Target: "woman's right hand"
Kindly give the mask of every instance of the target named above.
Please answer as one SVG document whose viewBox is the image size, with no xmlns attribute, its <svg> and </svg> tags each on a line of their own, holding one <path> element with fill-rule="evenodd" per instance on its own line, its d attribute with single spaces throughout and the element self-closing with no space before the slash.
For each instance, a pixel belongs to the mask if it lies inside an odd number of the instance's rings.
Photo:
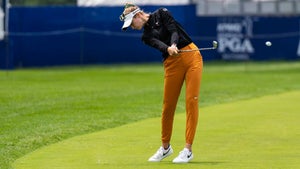
<svg viewBox="0 0 300 169">
<path fill-rule="evenodd" d="M 178 55 L 179 50 L 178 49 L 176 45 L 177 44 L 172 44 L 171 46 L 167 48 L 168 53 L 171 57 L 172 56 Z"/>
</svg>

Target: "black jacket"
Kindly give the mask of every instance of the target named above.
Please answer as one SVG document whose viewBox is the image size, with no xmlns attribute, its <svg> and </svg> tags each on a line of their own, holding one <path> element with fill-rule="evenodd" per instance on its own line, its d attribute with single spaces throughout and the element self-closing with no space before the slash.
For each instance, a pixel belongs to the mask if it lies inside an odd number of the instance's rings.
<svg viewBox="0 0 300 169">
<path fill-rule="evenodd" d="M 179 49 L 184 47 L 193 42 L 192 41 L 192 40 L 184 30 L 181 25 L 177 22 L 175 20 L 169 11 L 165 8 L 161 8 L 155 11 L 156 12 L 151 13 L 148 21 L 145 25 L 144 27 L 144 31 L 142 36 L 142 40 L 144 43 L 161 51 L 164 58 L 165 60 L 168 56 L 167 48 L 173 44 L 176 44 L 178 48 Z"/>
</svg>

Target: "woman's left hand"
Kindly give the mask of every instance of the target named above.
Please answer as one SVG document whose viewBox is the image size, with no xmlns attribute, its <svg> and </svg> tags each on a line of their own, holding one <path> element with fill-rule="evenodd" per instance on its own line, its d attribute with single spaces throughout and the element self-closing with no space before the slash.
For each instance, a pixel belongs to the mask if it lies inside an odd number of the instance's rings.
<svg viewBox="0 0 300 169">
<path fill-rule="evenodd" d="M 177 44 L 173 44 L 169 47 L 168 47 L 167 51 L 168 49 L 168 53 L 170 56 L 174 56 L 178 55 L 179 50 L 178 49 L 176 45 Z"/>
</svg>

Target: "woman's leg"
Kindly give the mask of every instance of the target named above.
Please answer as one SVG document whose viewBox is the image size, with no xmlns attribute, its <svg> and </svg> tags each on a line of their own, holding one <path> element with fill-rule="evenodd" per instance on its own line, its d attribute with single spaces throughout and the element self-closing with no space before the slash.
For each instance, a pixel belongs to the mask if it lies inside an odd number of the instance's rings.
<svg viewBox="0 0 300 169">
<path fill-rule="evenodd" d="M 195 52 L 194 54 L 189 57 L 192 57 L 187 59 L 192 59 L 191 64 L 186 74 L 186 126 L 186 149 L 187 147 L 190 151 L 191 150 L 196 131 L 198 120 L 199 108 L 198 104 L 199 100 L 199 96 L 201 79 L 202 75 L 203 63 L 201 54 L 199 52 Z"/>
<path fill-rule="evenodd" d="M 179 95 L 183 84 L 184 78 L 185 73 L 184 68 L 182 65 L 182 60 L 181 56 L 169 56 L 164 62 L 165 75 L 164 80 L 164 91 L 163 106 L 161 124 L 162 122 L 162 140 L 163 146 L 167 146 L 170 142 L 172 134 L 174 115 Z"/>
</svg>

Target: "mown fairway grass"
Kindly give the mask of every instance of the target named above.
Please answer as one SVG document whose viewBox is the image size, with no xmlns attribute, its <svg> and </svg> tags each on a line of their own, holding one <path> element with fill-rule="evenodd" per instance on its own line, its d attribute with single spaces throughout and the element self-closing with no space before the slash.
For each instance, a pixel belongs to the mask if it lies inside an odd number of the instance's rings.
<svg viewBox="0 0 300 169">
<path fill-rule="evenodd" d="M 40 147 L 63 140 L 70 137 L 114 127 L 148 118 L 160 116 L 162 99 L 163 75 L 163 69 L 161 64 L 155 65 L 126 65 L 104 66 L 74 67 L 66 67 L 16 70 L 8 72 L 2 71 L 0 73 L 0 167 L 4 169 L 10 168 L 14 160 Z M 200 107 L 245 99 L 255 98 L 260 96 L 285 92 L 300 89 L 300 62 L 287 62 L 285 63 L 214 63 L 206 64 L 202 81 Z M 184 90 L 179 101 L 177 112 L 184 112 Z"/>
<path fill-rule="evenodd" d="M 160 145 L 159 137 L 160 125 L 160 118 L 152 118 L 114 128 L 78 136 L 71 138 L 49 146 L 45 146 L 16 160 L 13 165 L 15 169 L 98 169 L 102 168 L 109 169 L 132 169 L 136 168 L 141 169 L 180 169 L 184 168 L 195 169 L 203 168 L 210 169 L 298 169 L 300 165 L 299 156 L 300 136 L 297 131 L 300 131 L 299 120 L 300 116 L 299 112 L 300 106 L 298 103 L 300 99 L 300 90 L 278 94 L 265 96 L 248 100 L 237 101 L 229 103 L 208 106 L 201 109 L 198 130 L 193 148 L 194 158 L 188 165 L 173 165 L 172 160 L 184 146 L 185 113 L 176 114 L 173 136 L 171 143 L 175 153 L 160 163 L 150 163 L 146 161 Z"/>
</svg>

